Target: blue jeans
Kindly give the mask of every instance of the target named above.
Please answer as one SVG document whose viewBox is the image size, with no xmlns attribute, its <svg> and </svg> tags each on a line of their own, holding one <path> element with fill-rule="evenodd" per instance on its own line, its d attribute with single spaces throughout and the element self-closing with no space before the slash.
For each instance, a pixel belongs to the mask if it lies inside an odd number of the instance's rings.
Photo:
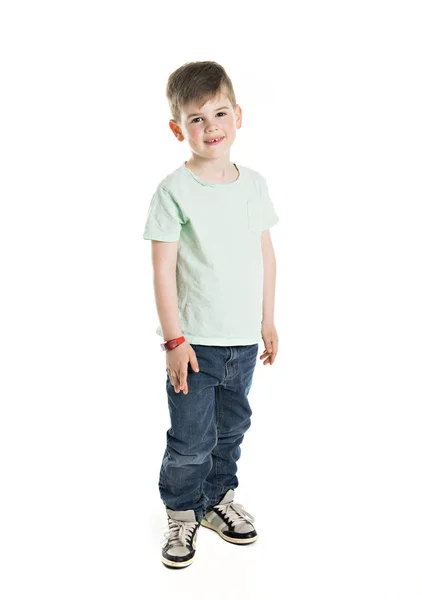
<svg viewBox="0 0 422 600">
<path fill-rule="evenodd" d="M 194 372 L 189 362 L 187 376 L 188 394 L 176 393 L 168 375 L 166 385 L 171 426 L 167 433 L 167 444 L 159 474 L 159 490 L 162 501 L 169 509 L 182 510 L 193 509 L 197 520 L 203 518 L 207 507 L 218 503 L 229 489 L 235 489 L 238 485 L 236 461 L 241 457 L 240 445 L 251 422 L 252 411 L 248 401 L 248 394 L 251 387 L 258 351 L 258 343 L 250 345 L 236 346 L 212 346 L 191 344 L 196 354 L 200 371 Z"/>
</svg>

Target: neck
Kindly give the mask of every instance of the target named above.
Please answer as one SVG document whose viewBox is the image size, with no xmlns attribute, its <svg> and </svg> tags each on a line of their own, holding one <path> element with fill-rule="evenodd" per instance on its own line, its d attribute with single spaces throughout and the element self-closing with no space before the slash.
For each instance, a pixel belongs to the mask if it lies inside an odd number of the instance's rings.
<svg viewBox="0 0 422 600">
<path fill-rule="evenodd" d="M 230 157 L 224 157 L 220 159 L 210 160 L 192 156 L 186 163 L 186 167 L 195 173 L 199 177 L 204 177 L 218 181 L 233 180 L 237 178 L 238 172 L 236 167 L 230 161 Z"/>
</svg>

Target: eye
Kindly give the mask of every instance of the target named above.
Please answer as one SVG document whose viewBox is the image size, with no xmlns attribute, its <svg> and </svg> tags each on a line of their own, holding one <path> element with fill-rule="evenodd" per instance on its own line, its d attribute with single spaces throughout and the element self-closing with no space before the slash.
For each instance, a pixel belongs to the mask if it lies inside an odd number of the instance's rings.
<svg viewBox="0 0 422 600">
<path fill-rule="evenodd" d="M 203 118 L 201 117 L 198 117 L 194 118 L 191 122 L 193 123 L 198 121 L 196 120 Z M 226 115 L 226 113 L 224 112 L 221 112 L 217 113 L 217 115 Z"/>
</svg>

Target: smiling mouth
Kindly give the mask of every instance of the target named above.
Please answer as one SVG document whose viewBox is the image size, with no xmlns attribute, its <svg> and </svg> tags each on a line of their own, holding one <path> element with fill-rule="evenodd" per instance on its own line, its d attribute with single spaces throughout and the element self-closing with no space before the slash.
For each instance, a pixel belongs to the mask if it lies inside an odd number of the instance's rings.
<svg viewBox="0 0 422 600">
<path fill-rule="evenodd" d="M 217 144 L 223 140 L 224 138 L 224 136 L 216 138 L 213 139 L 216 141 L 205 141 L 206 144 L 211 145 Z"/>
</svg>

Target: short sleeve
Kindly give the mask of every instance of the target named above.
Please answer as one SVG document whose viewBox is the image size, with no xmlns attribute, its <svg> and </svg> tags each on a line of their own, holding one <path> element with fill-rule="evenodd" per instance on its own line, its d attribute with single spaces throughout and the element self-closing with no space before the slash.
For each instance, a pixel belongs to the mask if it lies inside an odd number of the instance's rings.
<svg viewBox="0 0 422 600">
<path fill-rule="evenodd" d="M 159 185 L 156 190 L 151 200 L 148 212 L 143 235 L 143 239 L 149 240 L 168 241 L 179 241 L 181 228 L 184 221 L 183 213 L 178 204 L 169 191 L 165 188 Z"/>
<path fill-rule="evenodd" d="M 279 222 L 279 218 L 275 211 L 274 206 L 269 194 L 267 183 L 264 177 L 262 175 L 260 178 L 261 202 L 261 209 L 262 213 L 261 229 L 262 231 L 266 230 L 270 228 Z"/>
</svg>

